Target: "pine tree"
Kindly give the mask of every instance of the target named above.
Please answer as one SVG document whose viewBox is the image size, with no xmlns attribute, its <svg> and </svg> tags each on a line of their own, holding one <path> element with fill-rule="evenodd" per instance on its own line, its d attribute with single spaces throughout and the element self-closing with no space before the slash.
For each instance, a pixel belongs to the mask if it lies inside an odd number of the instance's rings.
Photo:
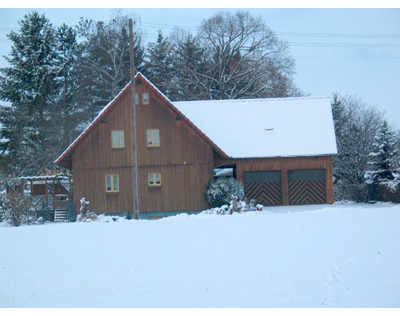
<svg viewBox="0 0 400 316">
<path fill-rule="evenodd" d="M 145 74 L 153 84 L 158 87 L 161 91 L 169 97 L 171 93 L 173 88 L 171 84 L 172 74 L 172 52 L 173 54 L 172 46 L 168 39 L 163 37 L 161 30 L 158 33 L 157 42 L 148 44 L 148 52 L 146 58 L 144 70 Z"/>
<path fill-rule="evenodd" d="M 55 62 L 57 55 L 55 41 L 55 30 L 47 18 L 34 12 L 25 16 L 20 22 L 20 32 L 11 32 L 8 36 L 13 43 L 9 57 L 4 57 L 11 66 L 0 69 L 3 76 L 0 87 L 0 99 L 11 103 L 11 108 L 0 116 L 0 122 L 3 126 L 0 137 L 6 140 L 0 143 L 0 150 L 5 154 L 2 158 L 9 169 L 9 173 L 27 174 L 40 172 L 46 168 L 54 157 L 49 156 L 44 150 L 48 144 L 49 133 L 47 126 L 50 117 L 57 88 L 54 79 L 61 70 Z"/>
<path fill-rule="evenodd" d="M 173 43 L 174 47 L 172 58 L 172 77 L 170 91 L 170 98 L 175 101 L 184 100 L 198 100 L 207 98 L 207 94 L 201 80 L 201 73 L 204 73 L 205 64 L 204 55 L 204 49 L 200 47 L 199 39 L 189 34 L 184 33 L 182 34 L 173 34 L 176 38 Z"/>
<path fill-rule="evenodd" d="M 60 140 L 60 147 L 64 148 L 69 145 L 69 144 L 76 133 L 76 128 L 83 119 L 81 116 L 82 108 L 77 101 L 76 94 L 78 90 L 77 71 L 77 43 L 76 32 L 70 27 L 69 27 L 64 24 L 58 28 L 56 36 L 57 54 L 57 62 L 60 71 L 55 79 L 59 93 L 58 98 L 54 103 L 58 105 L 57 110 L 58 114 L 54 115 L 53 120 L 60 119 L 59 124 L 53 124 L 62 129 Z"/>
<path fill-rule="evenodd" d="M 91 109 L 88 119 L 93 118 L 101 108 L 109 102 L 130 80 L 130 60 L 129 37 L 127 28 L 129 17 L 116 12 L 111 20 L 106 23 L 102 21 L 85 20 L 81 20 L 78 27 L 78 31 L 83 40 L 80 44 L 80 57 L 78 62 L 80 66 L 78 78 L 80 84 L 79 93 L 81 103 L 86 107 Z M 133 35 L 135 67 L 137 71 L 141 71 L 143 62 L 144 50 L 141 43 L 141 36 L 137 33 Z"/>
<path fill-rule="evenodd" d="M 366 174 L 367 183 L 381 184 L 391 186 L 396 184 L 398 176 L 399 153 L 398 150 L 398 139 L 394 132 L 390 130 L 388 123 L 384 121 L 378 134 L 375 138 L 373 146 L 373 151 L 369 154 L 370 158 L 369 163 L 370 169 Z"/>
</svg>

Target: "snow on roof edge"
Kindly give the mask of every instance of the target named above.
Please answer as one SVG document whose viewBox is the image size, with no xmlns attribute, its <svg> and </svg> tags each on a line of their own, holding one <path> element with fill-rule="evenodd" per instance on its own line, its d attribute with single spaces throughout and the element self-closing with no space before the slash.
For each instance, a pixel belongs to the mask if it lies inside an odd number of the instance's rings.
<svg viewBox="0 0 400 316">
<path fill-rule="evenodd" d="M 336 153 L 329 153 L 319 154 L 319 153 L 296 155 L 287 155 L 281 156 L 283 155 L 263 156 L 245 157 L 228 157 L 231 159 L 254 159 L 273 158 L 287 158 L 306 157 L 314 157 L 318 156 L 319 157 L 326 156 L 330 156 L 337 155 L 338 154 L 337 150 Z"/>
<path fill-rule="evenodd" d="M 52 162 L 56 164 L 57 164 L 57 161 L 65 155 L 84 135 L 95 123 L 99 118 L 115 101 L 129 86 L 130 86 L 131 82 L 130 80 L 123 89 L 121 89 L 119 93 L 105 106 L 103 108 L 92 121 L 70 145 Z M 135 77 L 136 78 L 137 74 Z"/>
<path fill-rule="evenodd" d="M 299 100 L 303 100 L 324 99 L 330 99 L 330 96 L 314 96 L 310 97 L 296 97 L 274 98 L 263 98 L 241 99 L 224 99 L 220 100 L 216 99 L 210 100 L 201 100 L 179 101 L 173 101 L 172 104 L 179 103 L 216 103 L 214 102 L 223 103 L 227 103 L 254 102 L 264 102 L 268 101 L 269 102 L 278 101 Z"/>
</svg>

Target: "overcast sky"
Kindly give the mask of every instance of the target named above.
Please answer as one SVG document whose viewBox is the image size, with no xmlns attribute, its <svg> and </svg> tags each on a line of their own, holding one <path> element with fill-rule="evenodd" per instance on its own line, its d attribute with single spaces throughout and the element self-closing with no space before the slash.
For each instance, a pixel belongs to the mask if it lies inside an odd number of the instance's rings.
<svg viewBox="0 0 400 316">
<path fill-rule="evenodd" d="M 386 112 L 386 117 L 392 125 L 400 129 L 400 103 L 397 93 L 400 88 L 400 9 L 287 9 L 246 9 L 254 16 L 261 16 L 272 30 L 276 32 L 279 38 L 289 43 L 290 51 L 296 62 L 296 71 L 295 80 L 298 87 L 311 96 L 331 96 L 335 92 L 356 95 L 367 103 Z M 221 10 L 226 10 L 235 13 L 238 9 L 123 9 L 124 13 L 137 14 L 142 22 L 137 25 L 144 33 L 146 42 L 154 41 L 159 28 L 166 36 L 176 26 L 194 33 L 201 22 Z M 77 24 L 81 17 L 97 20 L 108 20 L 113 9 L 37 9 L 40 13 L 44 13 L 55 26 L 64 23 L 72 26 Z M 5 37 L 11 30 L 18 31 L 18 23 L 31 9 L 10 9 L 2 8 L 0 12 L 0 56 L 8 55 L 12 43 Z M 1 56 L 0 58 L 0 67 L 6 67 L 7 63 Z"/>
</svg>

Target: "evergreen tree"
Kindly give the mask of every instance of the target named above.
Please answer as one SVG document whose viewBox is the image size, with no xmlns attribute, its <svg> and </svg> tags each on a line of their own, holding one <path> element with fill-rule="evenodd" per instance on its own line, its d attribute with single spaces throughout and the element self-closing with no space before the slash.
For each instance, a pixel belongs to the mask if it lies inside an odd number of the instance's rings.
<svg viewBox="0 0 400 316">
<path fill-rule="evenodd" d="M 4 164 L 9 168 L 8 173 L 27 174 L 40 172 L 46 168 L 54 157 L 48 155 L 45 149 L 48 148 L 49 132 L 47 124 L 51 118 L 51 114 L 57 92 L 57 88 L 54 80 L 60 71 L 60 67 L 55 62 L 57 55 L 55 42 L 56 32 L 47 18 L 34 12 L 27 15 L 19 23 L 21 27 L 19 33 L 11 32 L 8 36 L 13 43 L 9 57 L 4 57 L 11 66 L 0 69 L 3 76 L 0 87 L 0 99 L 11 103 L 11 108 L 0 116 L 0 122 L 3 126 L 1 133 L 3 140 L 0 144 L 0 149 L 3 153 L 2 159 Z"/>
<path fill-rule="evenodd" d="M 83 108 L 79 106 L 76 94 L 78 86 L 76 77 L 77 63 L 77 50 L 76 31 L 64 24 L 58 28 L 54 28 L 46 17 L 34 12 L 25 17 L 20 23 L 21 29 L 20 33 L 12 32 L 8 35 L 13 42 L 10 57 L 6 57 L 11 67 L 0 69 L 4 76 L 0 83 L 0 98 L 11 103 L 11 107 L 0 114 L 0 121 L 3 125 L 2 134 L 3 141 L 0 143 L 2 156 L 0 165 L 7 169 L 5 174 L 12 175 L 34 175 L 56 168 L 53 161 L 79 132 L 79 126 L 84 118 Z"/>
<path fill-rule="evenodd" d="M 364 182 L 364 174 L 368 167 L 369 155 L 373 148 L 374 137 L 376 136 L 382 123 L 382 114 L 374 108 L 369 108 L 360 100 L 351 96 L 342 97 L 336 94 L 332 105 L 338 151 L 338 155 L 334 156 L 334 175 L 337 181 L 344 184 L 358 184 Z"/>
<path fill-rule="evenodd" d="M 396 183 L 398 175 L 399 160 L 398 147 L 398 139 L 394 132 L 390 130 L 388 123 L 384 121 L 373 144 L 373 151 L 369 154 L 370 158 L 369 162 L 370 170 L 366 174 L 367 183 L 381 184 L 390 186 Z"/>
<path fill-rule="evenodd" d="M 174 38 L 173 43 L 174 49 L 172 59 L 172 77 L 170 91 L 170 98 L 175 101 L 186 100 L 197 100 L 206 98 L 205 88 L 202 84 L 199 74 L 204 73 L 205 61 L 204 49 L 200 45 L 199 39 L 191 34 L 183 32 L 179 34 L 180 30 L 176 30 L 172 35 Z"/>
<path fill-rule="evenodd" d="M 163 37 L 161 30 L 158 33 L 157 42 L 148 44 L 148 52 L 147 52 L 144 70 L 146 77 L 165 94 L 169 97 L 173 89 L 171 82 L 172 78 L 172 52 L 173 54 L 172 46 L 168 39 Z"/>
<path fill-rule="evenodd" d="M 62 131 L 59 133 L 59 151 L 66 147 L 79 132 L 78 127 L 80 123 L 84 120 L 83 109 L 78 102 L 77 93 L 79 85 L 77 75 L 77 60 L 78 56 L 77 47 L 77 33 L 71 28 L 64 24 L 57 29 L 56 40 L 57 57 L 56 61 L 60 71 L 55 79 L 59 93 L 54 101 L 56 111 L 53 116 L 53 122 L 52 126 Z"/>
<path fill-rule="evenodd" d="M 109 22 L 86 20 L 81 19 L 78 27 L 78 31 L 83 40 L 80 44 L 80 57 L 78 62 L 80 66 L 78 76 L 79 86 L 79 95 L 82 105 L 91 109 L 87 119 L 91 120 L 103 106 L 113 99 L 118 92 L 130 81 L 130 55 L 128 27 L 128 23 L 129 17 L 122 15 L 118 10 Z M 141 43 L 141 36 L 137 33 L 133 35 L 135 67 L 137 71 L 142 71 L 144 50 Z"/>
</svg>

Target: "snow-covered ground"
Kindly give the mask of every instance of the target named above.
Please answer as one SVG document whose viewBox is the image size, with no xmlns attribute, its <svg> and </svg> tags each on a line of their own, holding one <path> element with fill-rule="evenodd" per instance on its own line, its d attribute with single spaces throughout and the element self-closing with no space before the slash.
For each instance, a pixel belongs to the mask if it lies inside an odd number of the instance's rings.
<svg viewBox="0 0 400 316">
<path fill-rule="evenodd" d="M 388 204 L 364 205 L 354 204 L 336 205 L 276 207 L 257 212 L 229 215 L 181 215 L 154 221 L 121 220 L 116 222 L 58 223 L 19 227 L 0 227 L 0 307 L 400 307 L 400 206 Z"/>
</svg>

